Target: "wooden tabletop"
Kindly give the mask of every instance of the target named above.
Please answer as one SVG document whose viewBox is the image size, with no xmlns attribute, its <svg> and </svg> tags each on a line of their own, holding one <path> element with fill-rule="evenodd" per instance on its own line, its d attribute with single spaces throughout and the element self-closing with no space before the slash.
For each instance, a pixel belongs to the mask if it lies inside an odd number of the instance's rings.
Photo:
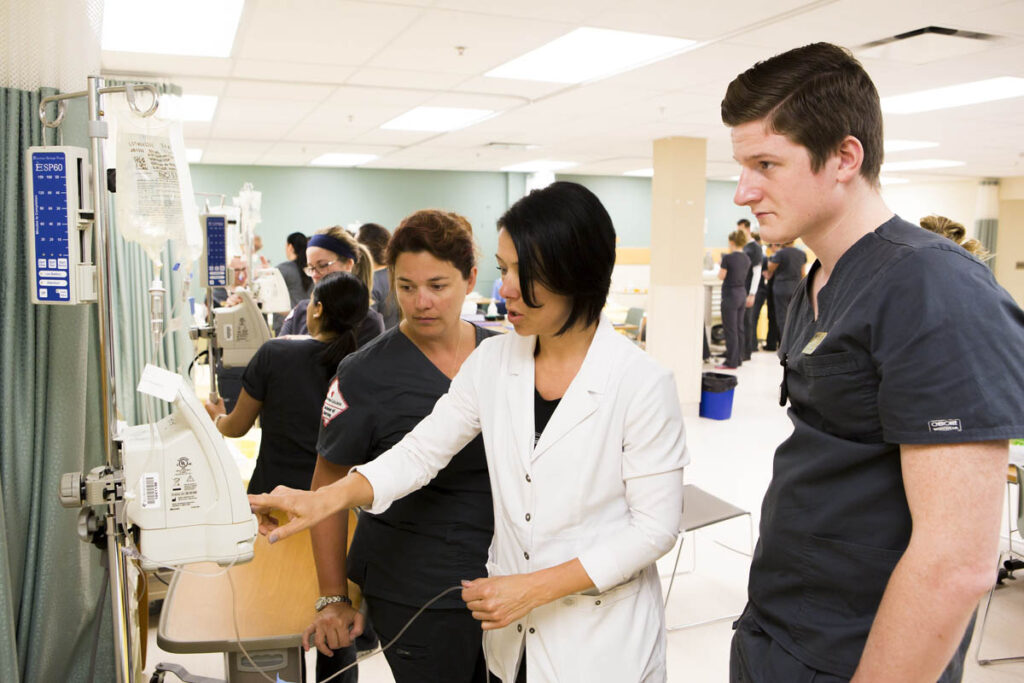
<svg viewBox="0 0 1024 683">
<path fill-rule="evenodd" d="M 237 616 L 238 632 L 247 649 L 261 649 L 295 647 L 301 645 L 301 634 L 312 621 L 319 592 L 309 532 L 305 531 L 270 545 L 264 537 L 257 535 L 252 562 L 233 566 L 229 571 L 234 583 L 234 606 Z M 178 572 L 172 581 L 161 613 L 157 638 L 158 644 L 164 651 L 180 653 L 239 651 L 232 613 L 232 589 L 227 574 L 215 563 L 188 564 L 187 572 Z M 350 537 L 355 524 L 350 520 Z M 353 586 L 350 582 L 350 596 L 354 597 Z"/>
</svg>

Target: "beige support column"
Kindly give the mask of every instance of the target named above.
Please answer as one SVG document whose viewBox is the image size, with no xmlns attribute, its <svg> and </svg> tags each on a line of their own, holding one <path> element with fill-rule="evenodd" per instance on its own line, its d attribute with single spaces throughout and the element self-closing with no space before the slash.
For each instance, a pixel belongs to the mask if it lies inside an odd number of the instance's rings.
<svg viewBox="0 0 1024 683">
<path fill-rule="evenodd" d="M 1001 178 L 1000 183 L 996 249 L 995 276 L 1000 285 L 1004 287 L 1020 305 L 1024 305 L 1024 177 Z"/>
<path fill-rule="evenodd" d="M 684 415 L 698 415 L 702 366 L 702 332 L 704 309 L 704 290 L 701 277 L 704 245 L 706 139 L 674 137 L 655 140 L 653 159 L 651 245 L 651 282 L 649 290 L 647 348 L 653 357 L 674 372 Z"/>
</svg>

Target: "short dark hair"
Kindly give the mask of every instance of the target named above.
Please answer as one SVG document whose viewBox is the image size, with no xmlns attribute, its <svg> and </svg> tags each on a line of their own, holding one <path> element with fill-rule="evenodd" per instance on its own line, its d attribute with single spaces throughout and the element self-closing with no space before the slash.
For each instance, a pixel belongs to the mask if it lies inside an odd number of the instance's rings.
<svg viewBox="0 0 1024 683">
<path fill-rule="evenodd" d="M 305 250 L 307 246 L 308 240 L 307 236 L 301 232 L 293 232 L 286 237 L 286 244 L 291 245 L 296 257 L 296 265 L 298 266 L 301 285 L 303 292 L 308 292 L 312 283 L 312 278 L 305 273 L 307 262 Z"/>
<path fill-rule="evenodd" d="M 750 221 L 746 218 L 742 218 L 737 221 L 737 226 L 741 225 L 748 229 L 750 229 L 751 225 Z"/>
<path fill-rule="evenodd" d="M 741 230 L 737 230 L 729 234 L 728 238 L 731 243 L 739 247 L 744 247 L 747 242 L 747 238 L 745 233 Z"/>
<path fill-rule="evenodd" d="M 616 236 L 610 216 L 597 197 L 584 186 L 571 182 L 559 181 L 541 189 L 534 190 L 514 204 L 498 221 L 498 229 L 505 229 L 517 250 L 520 288 L 525 305 L 538 308 L 533 289 L 535 281 L 555 293 L 571 298 L 571 310 L 564 324 L 557 334 L 563 334 L 581 321 L 588 326 L 597 322 L 606 301 L 616 256 L 615 247 Z"/>
<path fill-rule="evenodd" d="M 388 243 L 390 239 L 390 232 L 382 226 L 374 223 L 367 223 L 360 226 L 357 232 L 357 240 L 366 247 L 370 252 L 373 260 L 376 265 L 385 265 L 385 254 Z"/>
<path fill-rule="evenodd" d="M 419 210 L 404 219 L 391 237 L 386 250 L 385 261 L 392 273 L 399 255 L 408 252 L 416 253 L 427 252 L 439 260 L 449 262 L 460 272 L 464 279 L 469 280 L 476 263 L 476 251 L 471 232 L 464 227 L 470 224 L 465 218 L 457 214 L 434 209 Z"/>
<path fill-rule="evenodd" d="M 883 122 L 878 92 L 862 65 L 845 49 L 828 43 L 815 43 L 791 50 L 756 64 L 732 81 L 721 104 L 722 121 L 731 128 L 754 121 L 764 120 L 769 130 L 785 136 L 808 150 L 813 171 L 817 173 L 848 135 L 859 139 L 864 151 L 860 174 L 872 184 L 877 183 L 883 156 Z"/>
</svg>

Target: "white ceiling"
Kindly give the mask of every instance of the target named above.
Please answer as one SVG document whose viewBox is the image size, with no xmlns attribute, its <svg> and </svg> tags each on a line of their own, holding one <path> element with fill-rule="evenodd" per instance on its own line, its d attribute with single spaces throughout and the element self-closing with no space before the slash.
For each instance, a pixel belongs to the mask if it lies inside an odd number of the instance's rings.
<svg viewBox="0 0 1024 683">
<path fill-rule="evenodd" d="M 540 158 L 578 162 L 568 173 L 614 175 L 651 165 L 652 140 L 670 135 L 708 138 L 708 178 L 735 176 L 728 133 L 719 119 L 719 104 L 729 81 L 756 61 L 807 42 L 830 41 L 852 48 L 921 27 L 936 26 L 995 34 L 1001 39 L 964 48 L 952 45 L 944 58 L 941 37 L 891 50 L 885 58 L 861 57 L 883 96 L 1000 76 L 1024 76 L 1024 3 L 1020 0 L 734 0 L 720 5 L 702 0 L 247 0 L 230 59 L 102 52 L 104 74 L 173 81 L 190 94 L 218 95 L 219 103 L 212 123 L 185 123 L 186 146 L 203 149 L 203 164 L 301 165 L 326 152 L 374 153 L 380 156 L 365 168 L 491 170 Z M 921 114 L 886 117 L 886 138 L 932 140 L 940 147 L 889 154 L 891 161 L 931 158 L 963 160 L 967 165 L 927 176 L 1024 176 L 1024 97 Z M 483 73 L 581 26 L 635 31 L 699 40 L 697 49 L 617 76 L 577 86 L 488 78 Z M 420 104 L 500 110 L 499 116 L 458 131 L 443 134 L 382 130 L 379 125 Z M 494 142 L 536 145 L 534 149 L 488 147 Z"/>
</svg>

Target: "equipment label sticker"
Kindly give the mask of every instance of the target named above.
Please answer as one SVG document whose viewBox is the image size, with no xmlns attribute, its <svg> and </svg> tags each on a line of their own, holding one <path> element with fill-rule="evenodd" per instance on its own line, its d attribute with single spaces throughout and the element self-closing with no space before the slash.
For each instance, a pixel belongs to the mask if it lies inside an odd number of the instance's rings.
<svg viewBox="0 0 1024 683">
<path fill-rule="evenodd" d="M 342 395 L 339 388 L 338 379 L 334 378 L 329 388 L 322 410 L 322 424 L 326 428 L 332 420 L 345 411 L 349 407 Z"/>
<path fill-rule="evenodd" d="M 141 505 L 143 509 L 157 508 L 160 507 L 160 498 L 159 473 L 145 473 L 142 478 L 142 482 L 140 487 L 142 491 L 142 500 Z"/>
</svg>

